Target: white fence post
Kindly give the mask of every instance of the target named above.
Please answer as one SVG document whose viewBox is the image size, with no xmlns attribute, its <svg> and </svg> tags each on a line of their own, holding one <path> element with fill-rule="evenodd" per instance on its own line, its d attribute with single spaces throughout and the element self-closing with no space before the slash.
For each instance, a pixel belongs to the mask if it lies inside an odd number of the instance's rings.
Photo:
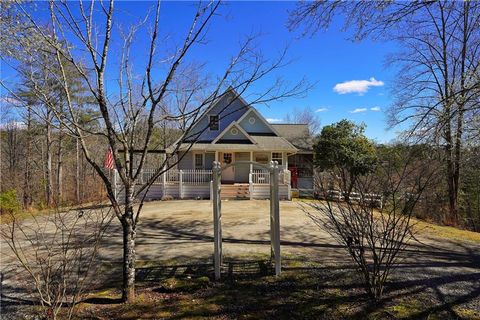
<svg viewBox="0 0 480 320">
<path fill-rule="evenodd" d="M 183 199 L 183 170 L 179 170 L 179 195 L 180 199 Z"/>
<path fill-rule="evenodd" d="M 253 198 L 253 181 L 252 172 L 250 172 L 249 175 L 249 190 L 250 200 L 254 199 Z"/>
</svg>

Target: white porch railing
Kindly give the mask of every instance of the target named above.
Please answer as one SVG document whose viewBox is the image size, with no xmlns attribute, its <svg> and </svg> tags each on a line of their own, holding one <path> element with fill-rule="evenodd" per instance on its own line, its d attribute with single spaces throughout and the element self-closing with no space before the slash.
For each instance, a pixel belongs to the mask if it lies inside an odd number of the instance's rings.
<svg viewBox="0 0 480 320">
<path fill-rule="evenodd" d="M 181 181 L 185 184 L 198 185 L 208 184 L 212 179 L 212 170 L 183 170 L 171 169 L 161 175 L 155 180 L 153 184 L 178 183 Z M 269 171 L 260 169 L 253 169 L 249 181 L 254 184 L 270 184 L 270 175 Z M 144 169 L 141 174 L 138 183 L 143 184 L 153 177 L 156 171 L 155 169 Z M 290 184 L 291 174 L 290 170 L 282 170 L 279 174 L 279 183 L 288 185 Z M 116 183 L 118 183 L 120 179 L 116 177 L 119 173 L 115 173 Z"/>
<path fill-rule="evenodd" d="M 153 184 L 174 183 L 178 183 L 181 181 L 185 184 L 197 185 L 209 183 L 212 179 L 212 170 L 184 170 L 170 169 L 165 173 L 161 175 L 155 180 Z M 155 173 L 155 169 L 144 169 L 140 176 L 139 183 L 144 183 L 153 177 Z"/>
<path fill-rule="evenodd" d="M 205 187 L 211 184 L 212 178 L 212 170 L 183 170 L 171 169 L 158 177 L 153 183 L 153 185 L 160 185 L 163 193 L 166 190 L 177 190 L 178 197 L 182 199 L 185 197 L 191 197 L 193 190 L 199 190 L 199 193 L 204 193 Z M 270 185 L 270 173 L 268 170 L 254 169 L 249 175 L 249 187 L 250 195 L 252 198 L 255 185 L 259 185 L 262 187 Z M 279 185 L 287 185 L 287 191 L 289 200 L 291 195 L 290 188 L 290 181 L 291 173 L 287 170 L 283 170 L 279 172 Z M 145 183 L 155 175 L 156 169 L 144 169 L 140 175 L 137 183 L 141 184 Z M 118 173 L 115 169 L 113 180 L 115 196 L 122 190 L 121 182 Z"/>
<path fill-rule="evenodd" d="M 251 178 L 252 183 L 257 184 L 270 184 L 270 172 L 266 170 L 260 169 L 253 169 L 252 173 L 251 174 L 252 180 Z M 290 185 L 291 173 L 289 170 L 280 170 L 279 177 L 279 183 L 282 184 Z"/>
</svg>

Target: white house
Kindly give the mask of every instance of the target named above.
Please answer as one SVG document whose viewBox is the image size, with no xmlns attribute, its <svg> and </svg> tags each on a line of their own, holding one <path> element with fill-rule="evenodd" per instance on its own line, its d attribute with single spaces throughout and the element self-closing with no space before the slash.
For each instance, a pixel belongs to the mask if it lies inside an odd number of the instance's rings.
<svg viewBox="0 0 480 320">
<path fill-rule="evenodd" d="M 312 151 L 308 138 L 308 127 L 304 124 L 270 124 L 255 108 L 251 106 L 233 90 L 229 90 L 220 99 L 204 112 L 202 116 L 186 134 L 182 144 L 175 143 L 166 149 L 166 153 L 175 154 L 179 160 L 176 168 L 170 170 L 156 182 L 149 192 L 148 198 L 159 198 L 169 195 L 175 198 L 210 198 L 210 185 L 213 162 L 218 161 L 223 166 L 240 161 L 251 161 L 261 164 L 268 164 L 275 160 L 282 169 L 280 175 L 280 198 L 291 199 L 291 189 L 299 186 L 305 189 L 312 189 Z M 244 163 L 232 166 L 222 171 L 222 197 L 255 199 L 256 198 L 269 198 L 269 172 L 259 166 Z M 144 179 L 152 172 L 145 170 Z"/>
</svg>

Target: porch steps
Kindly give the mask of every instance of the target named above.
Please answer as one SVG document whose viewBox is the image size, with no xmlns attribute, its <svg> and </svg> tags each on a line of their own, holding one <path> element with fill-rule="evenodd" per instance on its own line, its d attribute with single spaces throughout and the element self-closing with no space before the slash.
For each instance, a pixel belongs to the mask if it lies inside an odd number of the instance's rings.
<svg viewBox="0 0 480 320">
<path fill-rule="evenodd" d="M 246 200 L 250 199 L 249 184 L 222 184 L 221 187 L 221 198 L 224 199 L 246 199 Z"/>
</svg>

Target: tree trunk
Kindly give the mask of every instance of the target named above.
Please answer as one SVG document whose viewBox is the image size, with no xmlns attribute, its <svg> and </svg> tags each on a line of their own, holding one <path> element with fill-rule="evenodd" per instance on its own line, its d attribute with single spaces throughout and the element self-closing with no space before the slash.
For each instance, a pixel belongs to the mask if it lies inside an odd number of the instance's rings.
<svg viewBox="0 0 480 320">
<path fill-rule="evenodd" d="M 24 173 L 23 196 L 23 206 L 25 210 L 30 206 L 32 202 L 31 185 L 31 164 L 30 166 L 31 158 L 31 141 L 32 137 L 31 132 L 31 107 L 27 105 L 27 115 L 26 142 L 25 160 Z"/>
<path fill-rule="evenodd" d="M 63 132 L 60 126 L 58 142 L 57 159 L 58 160 L 57 165 L 57 201 L 62 204 L 63 190 Z"/>
<path fill-rule="evenodd" d="M 133 190 L 125 187 L 127 195 L 124 200 L 126 200 L 124 218 L 122 221 L 123 233 L 123 277 L 122 300 L 124 302 L 133 302 L 135 299 L 135 267 L 136 257 L 135 246 L 136 230 L 133 218 L 133 198 L 131 194 Z"/>
<path fill-rule="evenodd" d="M 79 141 L 77 137 L 76 142 L 76 161 L 75 186 L 75 190 L 76 200 L 77 204 L 80 203 L 80 157 L 80 150 Z"/>
<path fill-rule="evenodd" d="M 63 198 L 63 145 L 64 133 L 63 126 L 61 121 L 59 121 L 58 139 L 57 162 L 57 197 L 57 201 L 62 204 Z M 61 105 L 60 108 L 60 114 L 63 114 L 63 105 Z"/>
<path fill-rule="evenodd" d="M 45 174 L 46 182 L 45 180 L 46 202 L 47 206 L 50 206 L 52 203 L 52 153 L 51 143 L 52 145 L 51 138 L 51 124 L 50 122 L 52 118 L 51 115 L 51 111 L 47 111 L 46 134 L 46 146 L 45 169 Z"/>
</svg>

